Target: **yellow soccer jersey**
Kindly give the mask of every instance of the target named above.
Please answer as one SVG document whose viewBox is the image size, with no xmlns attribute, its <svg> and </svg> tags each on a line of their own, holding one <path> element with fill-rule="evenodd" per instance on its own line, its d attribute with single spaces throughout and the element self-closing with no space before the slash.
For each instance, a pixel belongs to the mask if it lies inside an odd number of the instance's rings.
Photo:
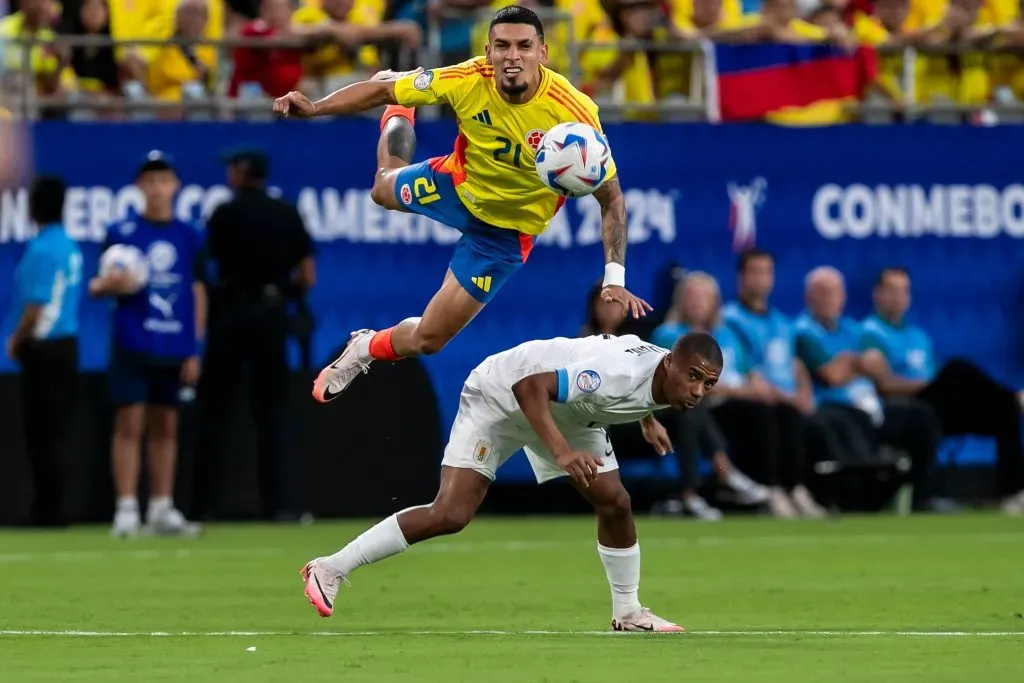
<svg viewBox="0 0 1024 683">
<path fill-rule="evenodd" d="M 540 87 L 532 99 L 524 104 L 511 104 L 502 98 L 495 84 L 493 67 L 481 57 L 459 64 L 404 77 L 395 82 L 396 100 L 406 107 L 446 103 L 457 113 L 459 131 L 454 150 L 443 162 L 444 170 L 452 174 L 461 201 L 474 216 L 488 224 L 533 235 L 541 235 L 565 200 L 544 186 L 535 170 L 535 152 L 544 133 L 561 122 L 582 122 L 600 130 L 597 105 L 560 75 L 543 67 Z M 606 179 L 616 175 L 614 161 L 609 160 Z"/>
</svg>

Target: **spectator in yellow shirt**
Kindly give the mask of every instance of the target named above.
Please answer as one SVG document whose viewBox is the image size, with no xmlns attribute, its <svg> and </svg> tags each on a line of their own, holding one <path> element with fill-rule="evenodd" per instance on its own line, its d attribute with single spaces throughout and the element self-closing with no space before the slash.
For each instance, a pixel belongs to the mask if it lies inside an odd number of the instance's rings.
<svg viewBox="0 0 1024 683">
<path fill-rule="evenodd" d="M 693 41 L 718 30 L 734 28 L 741 24 L 742 11 L 739 0 L 670 0 L 670 35 L 677 40 Z M 658 57 L 657 66 L 659 93 L 662 98 L 680 95 L 690 96 L 693 65 L 693 53 L 664 53 Z"/>
<path fill-rule="evenodd" d="M 211 45 L 190 45 L 169 44 L 159 47 L 149 63 L 147 73 L 147 88 L 154 98 L 165 101 L 181 101 L 185 90 L 196 97 L 206 95 L 212 88 L 217 59 L 217 48 Z M 182 39 L 200 39 L 206 36 L 209 19 L 209 8 L 206 0 L 179 0 L 176 9 L 172 31 L 169 38 Z"/>
<path fill-rule="evenodd" d="M 321 0 L 317 3 L 308 3 L 292 14 L 292 24 L 296 27 L 331 27 L 330 35 L 322 39 L 326 43 L 303 58 L 304 77 L 323 79 L 324 91 L 329 92 L 352 81 L 358 71 L 375 71 L 379 69 L 379 57 L 374 43 L 396 43 L 406 49 L 415 50 L 422 44 L 423 36 L 419 25 L 411 21 L 382 21 L 384 6 L 380 0 Z"/>
<path fill-rule="evenodd" d="M 54 6 L 50 0 L 22 0 L 20 4 L 21 9 L 0 21 L 0 40 L 3 44 L 3 67 L 8 72 L 6 78 L 20 84 L 22 89 L 30 84 L 20 82 L 26 66 L 34 79 L 37 92 L 44 95 L 54 95 L 74 88 L 74 73 L 68 66 L 69 55 L 67 50 L 60 50 L 49 44 L 57 37 L 51 26 L 57 17 Z M 33 37 L 45 42 L 29 49 L 28 63 L 25 64 L 25 46 L 13 44 L 15 40 Z"/>
<path fill-rule="evenodd" d="M 979 105 L 989 102 L 991 91 L 991 82 L 987 68 L 987 55 L 977 52 L 966 51 L 955 55 L 935 55 L 922 57 L 926 65 L 921 81 L 920 100 L 927 102 L 945 100 L 960 104 Z M 982 0 L 951 0 L 947 5 L 945 13 L 939 22 L 925 29 L 924 40 L 929 43 L 957 43 L 965 47 L 991 40 L 999 34 L 996 27 L 981 20 Z"/>
</svg>

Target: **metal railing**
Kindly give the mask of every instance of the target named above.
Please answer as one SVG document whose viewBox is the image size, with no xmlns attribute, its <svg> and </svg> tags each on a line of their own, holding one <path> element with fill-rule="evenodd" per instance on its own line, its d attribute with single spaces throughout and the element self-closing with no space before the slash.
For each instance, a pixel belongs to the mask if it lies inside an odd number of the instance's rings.
<svg viewBox="0 0 1024 683">
<path fill-rule="evenodd" d="M 242 47 L 258 49 L 308 49 L 314 45 L 310 40 L 296 37 L 199 39 L 172 38 L 165 40 L 137 39 L 116 41 L 106 36 L 59 35 L 55 40 L 19 39 L 10 42 L 21 50 L 20 70 L 15 76 L 23 84 L 18 92 L 0 88 L 0 104 L 27 121 L 37 119 L 44 111 L 99 112 L 112 110 L 128 114 L 157 115 L 164 111 L 181 112 L 184 117 L 226 119 L 239 116 L 272 119 L 268 98 L 228 97 L 231 68 L 231 50 Z M 36 75 L 31 70 L 31 51 L 40 45 L 67 55 L 76 48 L 169 46 L 212 46 L 217 48 L 216 79 L 201 96 L 185 97 L 180 101 L 163 101 L 149 97 L 101 99 L 84 96 L 50 96 L 38 94 L 34 85 Z M 620 95 L 601 93 L 594 96 L 607 120 L 649 113 L 665 118 L 684 117 L 714 120 L 715 103 L 707 94 L 707 80 L 715 78 L 708 55 L 713 46 L 706 41 L 650 41 L 623 39 L 614 42 L 576 41 L 572 25 L 572 15 L 542 7 L 541 16 L 548 26 L 560 23 L 568 24 L 565 44 L 559 46 L 568 56 L 569 78 L 578 85 L 583 80 L 582 57 L 588 51 L 634 51 L 639 53 L 689 55 L 689 90 L 676 97 L 647 103 L 627 102 Z M 999 115 L 1024 116 L 1024 104 L 1010 99 L 979 105 L 966 105 L 953 102 L 916 102 L 915 96 L 917 88 L 915 64 L 918 58 L 968 54 L 1005 54 L 1024 55 L 1024 46 L 980 46 L 937 45 L 917 48 L 881 48 L 881 55 L 902 55 L 903 63 L 900 85 L 904 98 L 900 113 L 907 118 L 941 115 L 959 116 L 986 108 Z M 420 51 L 418 63 L 428 66 L 440 65 L 442 19 L 471 19 L 475 22 L 488 22 L 492 15 L 487 9 L 470 13 L 449 12 L 431 20 L 427 33 L 427 47 Z M 867 101 L 860 106 L 861 114 L 891 116 L 896 109 L 891 102 Z M 0 84 L 9 83 L 12 74 L 0 75 Z M 362 74 L 354 74 L 353 80 L 358 80 Z"/>
</svg>

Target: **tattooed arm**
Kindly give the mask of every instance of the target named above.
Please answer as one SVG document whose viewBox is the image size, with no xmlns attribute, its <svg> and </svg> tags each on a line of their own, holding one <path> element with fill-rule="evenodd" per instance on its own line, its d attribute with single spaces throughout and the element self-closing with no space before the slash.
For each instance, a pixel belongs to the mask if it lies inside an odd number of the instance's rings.
<svg viewBox="0 0 1024 683">
<path fill-rule="evenodd" d="M 645 301 L 635 296 L 625 288 L 625 258 L 628 239 L 626 205 L 618 178 L 614 177 L 602 184 L 594 194 L 601 207 L 602 221 L 602 238 L 605 255 L 605 276 L 602 298 L 606 303 L 619 302 L 635 319 L 643 316 L 653 308 Z"/>
<path fill-rule="evenodd" d="M 618 178 L 614 177 L 602 185 L 594 194 L 600 205 L 602 217 L 602 237 L 606 263 L 614 263 L 624 266 L 627 241 L 627 218 L 625 202 Z"/>
</svg>

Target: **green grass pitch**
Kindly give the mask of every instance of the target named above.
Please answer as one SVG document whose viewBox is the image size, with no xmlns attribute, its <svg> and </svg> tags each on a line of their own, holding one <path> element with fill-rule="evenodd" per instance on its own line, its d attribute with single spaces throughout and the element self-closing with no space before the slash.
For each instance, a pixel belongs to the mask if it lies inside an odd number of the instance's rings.
<svg viewBox="0 0 1024 683">
<path fill-rule="evenodd" d="M 305 600 L 298 571 L 306 559 L 332 551 L 359 532 L 366 523 L 319 523 L 309 527 L 214 525 L 198 540 L 156 539 L 117 542 L 98 527 L 61 532 L 0 532 L 0 681 L 258 682 L 269 681 L 552 683 L 634 681 L 873 683 L 1018 683 L 1024 679 L 1024 521 L 979 515 L 951 518 L 860 517 L 828 522 L 733 520 L 714 525 L 658 519 L 638 520 L 643 560 L 642 600 L 659 614 L 688 627 L 686 635 L 609 634 L 609 592 L 595 548 L 593 521 L 586 518 L 480 519 L 461 535 L 431 542 L 354 575 L 352 588 L 343 588 L 333 619 L 320 619 Z"/>
</svg>

